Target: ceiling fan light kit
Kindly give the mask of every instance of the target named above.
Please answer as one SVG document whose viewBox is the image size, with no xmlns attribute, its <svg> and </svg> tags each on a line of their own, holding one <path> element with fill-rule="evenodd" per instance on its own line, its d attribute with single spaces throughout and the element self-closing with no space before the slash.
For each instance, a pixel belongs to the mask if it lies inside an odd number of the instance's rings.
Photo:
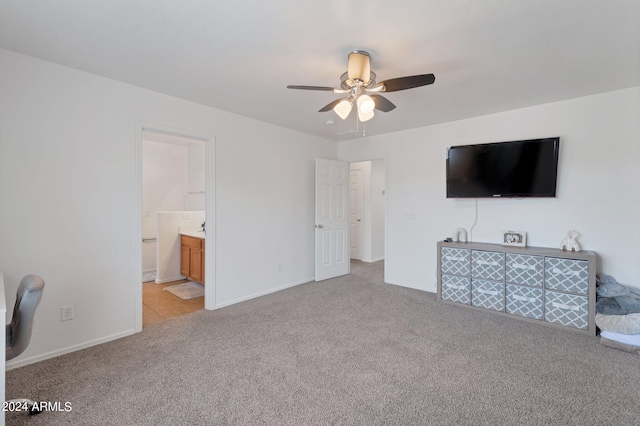
<svg viewBox="0 0 640 426">
<path fill-rule="evenodd" d="M 376 74 L 370 70 L 370 56 L 368 52 L 356 50 L 349 53 L 347 71 L 340 78 L 340 88 L 316 86 L 298 86 L 290 85 L 286 87 L 292 89 L 326 91 L 331 91 L 335 93 L 349 93 L 349 97 L 334 101 L 319 110 L 321 112 L 333 110 L 343 121 L 349 116 L 355 102 L 357 111 L 356 120 L 363 123 L 374 117 L 374 108 L 384 112 L 392 111 L 396 106 L 386 98 L 376 93 L 398 91 L 433 84 L 435 80 L 434 74 L 425 74 L 396 78 L 376 83 Z M 366 92 L 375 94 L 369 96 Z"/>
<path fill-rule="evenodd" d="M 351 98 L 347 98 L 342 100 L 337 104 L 335 106 L 333 109 L 336 114 L 343 120 L 345 120 L 349 115 L 352 109 L 353 103 L 353 99 Z"/>
<path fill-rule="evenodd" d="M 361 122 L 365 122 L 370 120 L 374 115 L 374 111 L 372 110 L 368 112 L 365 112 L 361 110 L 359 110 L 358 113 L 358 120 Z"/>
<path fill-rule="evenodd" d="M 374 100 L 368 95 L 364 94 L 359 96 L 358 97 L 357 101 L 358 111 L 364 113 L 362 114 L 367 114 L 374 111 L 375 105 Z"/>
</svg>

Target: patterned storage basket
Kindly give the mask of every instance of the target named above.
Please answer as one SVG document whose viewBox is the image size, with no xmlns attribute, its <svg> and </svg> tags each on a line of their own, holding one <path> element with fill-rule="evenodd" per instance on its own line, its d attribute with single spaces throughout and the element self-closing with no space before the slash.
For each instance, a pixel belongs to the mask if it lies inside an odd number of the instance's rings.
<svg viewBox="0 0 640 426">
<path fill-rule="evenodd" d="M 445 274 L 461 276 L 469 276 L 470 269 L 469 262 L 470 251 L 467 249 L 462 249 L 446 247 L 441 247 L 441 270 L 442 274 Z"/>
<path fill-rule="evenodd" d="M 506 255 L 506 281 L 509 283 L 519 284 L 537 287 L 541 287 L 544 279 L 544 264 L 542 256 L 523 255 L 508 253 Z"/>
<path fill-rule="evenodd" d="M 472 305 L 482 307 L 488 309 L 504 312 L 504 285 L 499 282 L 494 282 L 482 280 L 474 280 L 472 282 Z"/>
<path fill-rule="evenodd" d="M 588 329 L 588 296 L 573 295 L 549 291 L 545 291 L 545 321 L 581 329 Z"/>
<path fill-rule="evenodd" d="M 471 304 L 470 279 L 468 278 L 449 275 L 442 275 L 441 292 L 441 297 L 443 300 L 447 300 L 465 304 Z"/>
<path fill-rule="evenodd" d="M 506 302 L 505 309 L 508 313 L 525 317 L 537 319 L 541 320 L 543 317 L 543 307 L 544 303 L 543 298 L 543 290 L 540 288 L 534 288 L 515 285 L 506 285 Z"/>
<path fill-rule="evenodd" d="M 485 279 L 489 280 L 500 281 L 504 280 L 504 253 L 500 252 L 478 251 L 472 250 L 471 254 L 472 260 L 472 277 Z"/>
<path fill-rule="evenodd" d="M 588 293 L 589 278 L 588 271 L 588 261 L 580 260 L 553 258 L 550 257 L 545 259 L 545 288 L 568 292 L 584 294 Z"/>
</svg>

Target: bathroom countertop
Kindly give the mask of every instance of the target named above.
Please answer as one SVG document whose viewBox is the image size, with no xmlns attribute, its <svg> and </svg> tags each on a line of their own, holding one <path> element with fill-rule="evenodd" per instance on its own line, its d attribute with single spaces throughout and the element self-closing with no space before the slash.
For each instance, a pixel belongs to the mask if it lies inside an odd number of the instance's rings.
<svg viewBox="0 0 640 426">
<path fill-rule="evenodd" d="M 190 228 L 181 228 L 179 232 L 180 235 L 190 236 L 195 238 L 206 239 L 206 235 L 204 231 L 198 230 L 201 228 L 188 229 Z"/>
</svg>

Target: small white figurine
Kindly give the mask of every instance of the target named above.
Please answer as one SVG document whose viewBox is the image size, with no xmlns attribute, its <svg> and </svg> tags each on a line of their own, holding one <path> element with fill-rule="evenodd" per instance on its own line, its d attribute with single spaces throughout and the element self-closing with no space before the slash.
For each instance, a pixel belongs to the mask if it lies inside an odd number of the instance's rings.
<svg viewBox="0 0 640 426">
<path fill-rule="evenodd" d="M 569 230 L 567 236 L 562 240 L 560 249 L 568 251 L 575 251 L 577 252 L 581 250 L 580 246 L 576 239 L 579 233 L 573 230 Z"/>
</svg>

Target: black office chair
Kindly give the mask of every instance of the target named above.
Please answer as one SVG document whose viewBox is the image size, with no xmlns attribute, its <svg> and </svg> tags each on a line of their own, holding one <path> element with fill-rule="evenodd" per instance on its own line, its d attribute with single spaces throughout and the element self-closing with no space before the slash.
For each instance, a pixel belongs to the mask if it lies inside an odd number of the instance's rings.
<svg viewBox="0 0 640 426">
<path fill-rule="evenodd" d="M 41 298 L 43 290 L 45 284 L 42 278 L 36 275 L 27 275 L 21 281 L 17 292 L 17 296 L 13 312 L 12 321 L 6 325 L 6 361 L 11 360 L 24 352 L 30 342 L 32 331 L 33 320 L 36 308 Z M 14 399 L 6 402 L 28 405 L 30 414 L 36 414 L 40 412 L 35 406 L 35 402 L 28 399 Z"/>
</svg>

